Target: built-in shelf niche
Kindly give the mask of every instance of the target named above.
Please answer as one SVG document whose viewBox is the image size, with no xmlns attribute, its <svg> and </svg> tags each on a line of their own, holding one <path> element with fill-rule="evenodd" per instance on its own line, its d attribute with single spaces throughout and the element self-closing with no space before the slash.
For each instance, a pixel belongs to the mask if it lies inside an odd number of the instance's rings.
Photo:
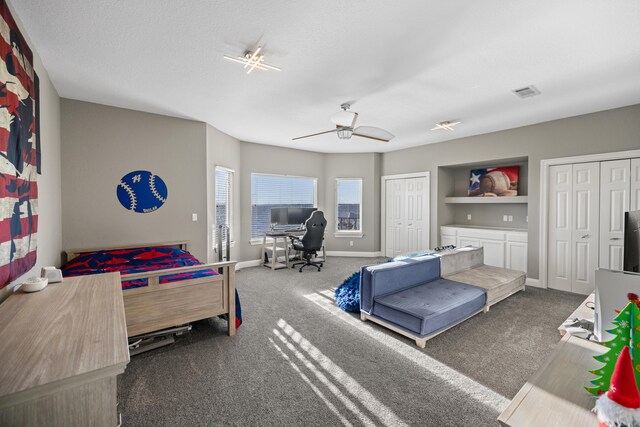
<svg viewBox="0 0 640 427">
<path fill-rule="evenodd" d="M 453 224 L 476 226 L 519 228 L 528 229 L 528 157 L 515 158 L 490 160 L 462 164 L 442 166 L 438 168 L 438 226 Z M 518 196 L 508 197 L 468 197 L 470 170 L 475 169 L 500 166 L 519 166 Z M 514 218 L 511 222 L 502 221 L 505 216 Z M 466 219 L 471 215 L 471 220 Z"/>
</svg>

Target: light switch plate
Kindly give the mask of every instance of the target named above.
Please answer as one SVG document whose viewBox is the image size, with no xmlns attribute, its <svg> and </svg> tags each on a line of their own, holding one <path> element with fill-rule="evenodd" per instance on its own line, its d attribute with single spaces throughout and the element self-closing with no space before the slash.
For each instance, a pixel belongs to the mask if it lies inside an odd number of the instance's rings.
<svg viewBox="0 0 640 427">
<path fill-rule="evenodd" d="M 471 214 L 467 214 L 467 220 L 471 220 Z"/>
<path fill-rule="evenodd" d="M 508 221 L 511 222 L 513 222 L 513 216 L 511 215 L 508 216 Z"/>
<path fill-rule="evenodd" d="M 196 213 L 192 213 L 192 221 L 195 222 L 198 220 L 198 214 Z"/>
<path fill-rule="evenodd" d="M 508 217 L 507 215 L 503 215 L 503 222 L 508 222 Z"/>
</svg>

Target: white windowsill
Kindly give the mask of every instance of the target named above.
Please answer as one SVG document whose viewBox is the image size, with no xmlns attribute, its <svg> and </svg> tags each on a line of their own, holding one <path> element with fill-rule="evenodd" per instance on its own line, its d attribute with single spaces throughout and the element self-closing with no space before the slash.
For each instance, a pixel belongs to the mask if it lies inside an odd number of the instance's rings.
<svg viewBox="0 0 640 427">
<path fill-rule="evenodd" d="M 364 234 L 361 232 L 346 232 L 342 231 L 344 232 L 335 232 L 334 235 L 335 238 L 363 238 Z"/>
</svg>

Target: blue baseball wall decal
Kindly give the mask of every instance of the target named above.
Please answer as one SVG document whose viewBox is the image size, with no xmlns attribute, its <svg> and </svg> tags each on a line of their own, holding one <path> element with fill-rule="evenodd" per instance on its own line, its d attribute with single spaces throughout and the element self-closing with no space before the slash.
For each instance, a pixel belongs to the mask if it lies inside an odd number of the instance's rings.
<svg viewBox="0 0 640 427">
<path fill-rule="evenodd" d="M 148 171 L 138 170 L 129 173 L 123 177 L 117 187 L 117 196 L 119 201 L 126 209 L 141 213 L 147 213 L 152 212 L 158 209 L 166 202 L 168 195 L 168 191 L 165 183 L 160 177 Z"/>
</svg>

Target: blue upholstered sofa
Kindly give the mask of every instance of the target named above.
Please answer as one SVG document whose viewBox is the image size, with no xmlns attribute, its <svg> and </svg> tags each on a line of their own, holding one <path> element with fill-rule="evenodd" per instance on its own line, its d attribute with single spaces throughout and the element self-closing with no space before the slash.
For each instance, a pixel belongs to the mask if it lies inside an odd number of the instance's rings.
<svg viewBox="0 0 640 427">
<path fill-rule="evenodd" d="M 424 348 L 427 340 L 453 326 L 484 310 L 488 310 L 487 299 L 487 291 L 483 288 L 442 278 L 440 269 L 441 265 L 440 257 L 430 255 L 371 266 L 362 267 L 360 288 L 361 308 L 361 319 L 375 322 L 413 339 L 419 347 Z"/>
</svg>

